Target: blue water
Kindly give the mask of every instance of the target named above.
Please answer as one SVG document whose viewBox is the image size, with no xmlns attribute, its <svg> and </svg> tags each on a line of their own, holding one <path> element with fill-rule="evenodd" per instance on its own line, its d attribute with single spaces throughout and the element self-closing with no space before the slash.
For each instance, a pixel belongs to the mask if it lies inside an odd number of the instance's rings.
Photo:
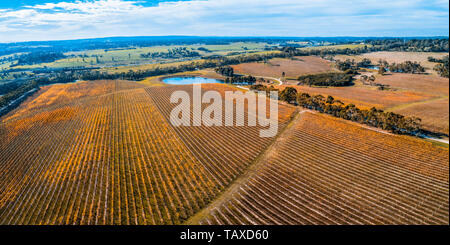
<svg viewBox="0 0 450 245">
<path fill-rule="evenodd" d="M 379 70 L 380 68 L 377 66 L 368 66 L 370 67 L 365 67 L 369 69 Z M 386 66 L 385 69 L 386 71 L 390 71 L 389 70 Z"/>
<path fill-rule="evenodd" d="M 191 84 L 208 83 L 222 83 L 224 82 L 216 79 L 215 79 L 199 77 L 170 77 L 172 78 L 167 78 L 163 79 L 163 82 L 167 84 L 176 85 L 187 85 Z"/>
</svg>

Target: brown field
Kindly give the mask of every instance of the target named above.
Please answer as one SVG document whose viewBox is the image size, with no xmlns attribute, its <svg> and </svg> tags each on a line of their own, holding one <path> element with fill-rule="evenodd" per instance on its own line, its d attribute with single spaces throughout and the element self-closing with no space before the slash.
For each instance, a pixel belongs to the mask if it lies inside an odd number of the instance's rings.
<svg viewBox="0 0 450 245">
<path fill-rule="evenodd" d="M 419 93 L 423 93 L 431 96 L 435 96 L 435 98 L 425 99 L 420 101 L 395 105 L 385 109 L 407 116 L 415 116 L 421 118 L 424 129 L 449 135 L 449 108 L 448 104 L 449 86 L 449 79 L 432 75 L 406 74 L 391 74 L 383 76 L 376 76 L 376 82 L 379 83 L 389 85 L 393 88 L 399 91 L 411 91 Z"/>
<path fill-rule="evenodd" d="M 364 85 L 358 80 L 355 81 L 355 86 L 349 87 L 317 87 L 299 86 L 296 81 L 288 80 L 284 85 L 296 87 L 299 91 L 314 94 L 330 95 L 346 103 L 351 103 L 366 109 L 373 107 L 396 112 L 400 112 L 404 111 L 408 116 L 422 117 L 424 128 L 430 130 L 436 130 L 441 133 L 448 134 L 448 121 L 443 119 L 448 118 L 449 112 L 446 106 L 438 108 L 436 103 L 424 103 L 429 101 L 432 102 L 437 99 L 448 97 L 449 93 L 449 80 L 434 74 L 413 74 L 389 73 L 383 76 L 377 74 L 372 72 L 366 72 L 369 76 L 373 73 L 376 77 L 376 83 L 384 84 L 390 86 L 391 90 L 386 91 L 382 91 L 373 86 Z M 250 63 L 233 66 L 236 72 L 256 76 L 274 77 L 279 78 L 284 70 L 289 78 L 294 78 L 300 75 L 308 73 L 316 73 L 333 70 L 329 62 L 317 57 L 300 57 L 305 61 L 299 61 L 284 59 L 275 59 L 271 60 L 272 65 L 260 63 Z M 441 57 L 446 54 L 437 53 L 375 52 L 358 56 L 337 56 L 337 58 L 353 58 L 360 61 L 363 57 L 370 57 L 375 63 L 380 58 L 386 59 L 390 62 L 401 62 L 407 60 L 412 60 L 427 63 L 427 56 Z M 409 110 L 398 110 L 407 106 Z M 425 113 L 427 106 L 430 106 L 429 111 Z M 420 103 L 420 106 L 416 107 L 416 103 Z M 280 66 L 275 66 L 272 64 L 280 64 Z M 419 110 L 414 112 L 415 107 Z"/>
<path fill-rule="evenodd" d="M 447 97 L 445 98 L 440 98 L 426 102 L 413 103 L 404 107 L 400 107 L 389 109 L 389 110 L 403 115 L 410 116 L 415 116 L 421 118 L 424 129 L 429 130 L 435 132 L 441 132 L 449 135 L 449 98 Z"/>
<path fill-rule="evenodd" d="M 449 220 L 449 165 L 448 150 L 410 138 L 388 135 L 368 130 L 328 116 L 305 112 L 279 137 L 284 138 L 274 150 L 264 158 L 258 171 L 254 171 L 231 192 L 206 210 L 206 214 L 191 221 L 201 224 L 320 224 L 448 224 Z"/>
<path fill-rule="evenodd" d="M 338 87 L 323 88 L 294 85 L 287 85 L 296 88 L 300 92 L 305 92 L 313 95 L 318 94 L 326 96 L 330 95 L 339 100 L 347 104 L 351 103 L 363 109 L 369 109 L 372 107 L 395 112 L 407 116 L 414 116 L 422 119 L 422 124 L 424 129 L 440 133 L 449 134 L 448 80 L 442 79 L 436 79 L 437 77 L 426 75 L 411 75 L 416 76 L 421 79 L 401 80 L 411 76 L 398 75 L 396 74 L 391 76 L 377 76 L 377 83 L 388 84 L 397 89 L 396 91 L 381 91 L 368 86 Z M 427 87 L 426 82 L 429 82 Z"/>
<path fill-rule="evenodd" d="M 369 108 L 374 106 L 380 109 L 383 109 L 407 103 L 417 102 L 430 99 L 436 97 L 431 95 L 417 92 L 403 91 L 382 91 L 370 88 L 356 86 L 350 87 L 314 87 L 295 85 L 283 85 L 282 87 L 290 86 L 296 88 L 300 92 L 304 92 L 312 94 L 321 94 L 325 96 L 330 95 L 346 103 L 352 103 L 363 108 Z"/>
<path fill-rule="evenodd" d="M 419 92 L 437 96 L 449 96 L 449 79 L 447 78 L 430 75 L 414 74 L 409 74 L 395 73 L 393 74 L 388 74 L 383 76 L 377 75 L 375 82 L 387 85 L 390 85 L 390 87 L 398 90 Z"/>
<path fill-rule="evenodd" d="M 169 109 L 173 107 L 167 100 L 174 89 L 189 89 L 185 87 L 147 87 L 133 82 L 109 81 L 100 81 L 45 88 L 18 108 L 0 120 L 0 224 L 180 224 L 206 205 L 249 166 L 273 139 L 259 137 L 258 127 L 197 127 L 173 128 L 167 121 Z M 281 112 L 287 115 L 279 121 L 284 125 L 295 110 L 292 106 L 280 106 Z M 216 88 L 222 92 L 226 90 L 224 86 Z M 81 88 L 86 89 L 80 97 Z M 211 84 L 207 89 L 216 89 Z"/>
<path fill-rule="evenodd" d="M 421 63 L 421 65 L 429 69 L 426 71 L 433 74 L 437 73 L 432 69 L 437 63 L 432 63 L 427 60 L 429 56 L 436 58 L 441 58 L 449 54 L 447 53 L 425 52 L 391 52 L 384 51 L 378 52 L 368 53 L 356 56 L 338 55 L 334 58 L 341 60 L 350 59 L 355 59 L 355 61 L 359 61 L 365 58 L 371 59 L 372 63 L 377 64 L 378 60 L 383 59 L 390 63 L 401 63 L 407 61 L 415 61 Z"/>
<path fill-rule="evenodd" d="M 297 57 L 298 60 L 282 59 L 277 58 L 275 59 L 271 59 L 267 64 L 261 63 L 248 63 L 232 66 L 235 70 L 235 72 L 241 74 L 245 74 L 257 76 L 272 77 L 279 78 L 282 76 L 282 72 L 286 72 L 286 77 L 292 78 L 296 78 L 301 75 L 331 71 L 333 70 L 329 61 L 313 56 L 307 56 L 305 57 Z"/>
<path fill-rule="evenodd" d="M 449 82 L 448 78 L 439 77 L 434 75 L 404 74 L 389 74 L 384 76 L 376 76 L 376 82 L 379 83 L 389 85 L 393 88 L 402 91 L 411 91 L 419 93 L 424 93 L 431 96 L 435 96 L 435 98 L 425 99 L 421 101 L 401 104 L 386 108 L 388 110 L 407 116 L 414 116 L 422 119 L 423 128 L 430 131 L 443 133 L 449 135 L 449 108 L 448 104 L 449 86 Z"/>
</svg>

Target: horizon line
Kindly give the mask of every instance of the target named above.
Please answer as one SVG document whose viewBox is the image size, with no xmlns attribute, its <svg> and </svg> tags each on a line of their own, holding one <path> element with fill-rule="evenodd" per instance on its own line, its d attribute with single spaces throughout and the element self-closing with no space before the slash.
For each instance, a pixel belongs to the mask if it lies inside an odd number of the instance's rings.
<svg viewBox="0 0 450 245">
<path fill-rule="evenodd" d="M 59 39 L 51 40 L 53 39 L 41 40 L 14 41 L 8 42 L 0 42 L 0 44 L 19 44 L 23 43 L 44 42 L 52 42 L 75 41 L 94 40 L 98 39 L 119 38 L 151 38 L 174 37 L 181 37 L 204 38 L 293 38 L 291 39 L 300 38 L 309 39 L 320 38 L 355 38 L 368 39 L 375 38 L 373 39 L 392 38 L 406 38 L 410 39 L 419 38 L 449 38 L 449 35 L 432 35 L 416 36 L 418 35 L 410 36 L 349 36 L 345 35 L 341 36 L 258 36 L 218 36 L 210 35 L 212 36 L 192 35 L 160 35 L 162 36 L 154 35 L 150 35 L 148 36 L 115 36 L 93 37 L 82 38 L 66 39 Z"/>
</svg>

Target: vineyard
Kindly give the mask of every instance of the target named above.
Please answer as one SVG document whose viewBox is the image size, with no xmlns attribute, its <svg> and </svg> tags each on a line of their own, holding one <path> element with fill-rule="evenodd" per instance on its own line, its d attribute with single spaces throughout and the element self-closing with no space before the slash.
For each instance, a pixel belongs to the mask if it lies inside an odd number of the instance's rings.
<svg viewBox="0 0 450 245">
<path fill-rule="evenodd" d="M 244 171 L 270 143 L 274 139 L 259 137 L 259 131 L 262 127 L 245 126 L 241 127 L 213 126 L 215 127 L 199 127 L 184 126 L 180 127 L 173 127 L 177 134 L 196 158 L 200 160 L 213 174 L 221 190 Z M 169 120 L 170 113 L 175 105 L 170 103 L 170 95 L 175 91 L 185 91 L 192 97 L 192 86 L 172 86 L 170 87 L 164 87 L 150 88 L 146 89 L 147 92 L 154 101 L 164 117 Z M 295 109 L 289 106 L 279 106 L 280 114 L 285 116 L 279 118 L 282 128 L 293 113 Z M 203 85 L 204 90 L 213 89 L 223 94 L 225 90 L 229 90 L 229 87 L 224 85 L 207 85 Z M 194 119 L 194 115 L 191 111 L 191 123 Z M 246 116 L 245 121 L 245 125 L 247 125 L 248 118 Z M 203 104 L 203 108 L 209 105 Z M 227 119 L 223 118 L 223 123 Z"/>
<path fill-rule="evenodd" d="M 372 131 L 326 116 L 307 112 L 302 114 L 289 131 L 278 147 L 265 158 L 259 171 L 253 174 L 223 201 L 219 205 L 210 207 L 210 212 L 197 222 L 201 224 L 422 224 L 448 224 L 449 220 L 449 165 L 448 150 L 436 147 L 429 144 L 398 136 L 387 135 Z"/>
<path fill-rule="evenodd" d="M 410 137 L 383 134 L 334 118 L 309 112 L 298 113 L 296 107 L 279 103 L 278 136 L 270 138 L 259 138 L 260 126 L 198 126 L 173 127 L 169 122 L 170 113 L 176 105 L 169 102 L 173 91 L 184 91 L 192 97 L 192 86 L 157 86 L 151 87 L 133 82 L 117 81 L 96 81 L 44 87 L 15 110 L 0 119 L 0 224 L 15 224 L 136 225 L 197 223 L 204 224 L 448 224 L 449 165 L 448 150 Z M 223 84 L 204 84 L 201 92 L 216 91 L 223 95 L 236 89 Z M 191 113 L 191 123 L 196 114 Z"/>
<path fill-rule="evenodd" d="M 2 119 L 0 126 L 0 224 L 122 224 L 126 225 L 145 224 L 180 224 L 205 206 L 252 162 L 273 138 L 258 138 L 259 130 L 246 127 L 236 129 L 223 127 L 173 128 L 165 121 L 171 105 L 167 100 L 174 88 L 149 88 L 130 82 L 101 81 L 61 86 L 57 85 L 44 88 L 34 97 L 25 102 L 22 106 Z M 291 107 L 285 106 L 285 112 L 295 112 Z M 286 121 L 289 117 L 279 119 Z"/>
</svg>

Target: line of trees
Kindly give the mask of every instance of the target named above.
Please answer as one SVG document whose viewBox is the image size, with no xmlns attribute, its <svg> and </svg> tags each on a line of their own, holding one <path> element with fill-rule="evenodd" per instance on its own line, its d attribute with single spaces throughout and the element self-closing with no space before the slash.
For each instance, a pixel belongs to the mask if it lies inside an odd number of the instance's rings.
<svg viewBox="0 0 450 245">
<path fill-rule="evenodd" d="M 10 66 L 12 67 L 22 65 L 31 65 L 43 63 L 48 63 L 56 61 L 56 60 L 66 58 L 66 57 L 63 53 L 59 52 L 35 52 L 31 53 L 25 54 L 19 56 L 16 64 Z"/>
<path fill-rule="evenodd" d="M 394 63 L 390 64 L 385 60 L 379 60 L 377 65 L 381 74 L 382 74 L 388 70 L 392 72 L 403 73 L 412 73 L 414 74 L 419 73 L 423 73 L 427 70 L 419 62 L 407 61 L 400 63 Z M 355 60 L 346 59 L 345 61 L 336 60 L 335 64 L 336 68 L 349 74 L 353 74 L 357 73 L 357 70 L 361 68 L 368 68 L 374 66 L 370 59 L 365 58 L 359 62 L 355 62 Z"/>
<path fill-rule="evenodd" d="M 17 54 L 13 54 L 15 55 L 12 55 L 0 58 L 0 63 L 12 62 L 12 61 L 16 60 L 21 56 Z"/>
<path fill-rule="evenodd" d="M 28 93 L 30 93 L 27 95 L 31 95 L 30 91 L 35 90 L 37 90 L 39 84 L 35 81 L 31 81 L 33 82 L 26 83 L 11 91 L 5 94 L 0 97 L 0 116 L 8 112 L 8 111 L 13 108 L 7 108 L 11 103 L 12 102 L 18 99 L 23 95 L 22 101 L 26 98 L 24 95 Z M 16 103 L 14 104 L 18 104 L 20 103 Z"/>
<path fill-rule="evenodd" d="M 219 67 L 215 69 L 215 72 L 224 76 L 229 77 L 233 77 L 234 75 L 234 69 L 232 67 L 228 66 L 224 67 Z"/>
<path fill-rule="evenodd" d="M 282 49 L 291 54 L 297 56 L 315 55 L 322 57 L 337 55 L 357 55 L 365 53 L 383 51 L 394 51 L 417 52 L 449 52 L 449 38 L 419 39 L 405 40 L 399 38 L 395 39 L 380 39 L 366 40 L 364 41 L 365 45 L 361 47 L 338 49 L 333 48 L 313 49 L 304 49 L 300 50 L 292 47 L 285 47 Z"/>
<path fill-rule="evenodd" d="M 355 62 L 355 61 L 353 58 L 352 60 L 348 59 L 344 60 L 345 61 L 337 60 L 335 62 L 335 67 L 340 70 L 343 71 L 347 74 L 357 74 L 359 69 L 362 68 L 368 68 L 372 66 L 374 66 L 373 65 L 370 59 L 364 58 L 363 60 L 359 62 Z"/>
<path fill-rule="evenodd" d="M 237 84 L 241 84 L 252 85 L 256 82 L 256 78 L 252 76 L 231 76 L 233 77 L 228 77 L 225 79 L 225 83 Z"/>
<path fill-rule="evenodd" d="M 204 47 L 200 47 L 196 50 L 202 51 L 207 53 L 211 53 L 212 51 Z"/>
<path fill-rule="evenodd" d="M 367 40 L 366 43 L 377 46 L 384 51 L 396 51 L 417 52 L 449 52 L 449 38 L 418 39 L 406 40 L 397 38 L 395 39 L 385 39 L 371 40 Z"/>
<path fill-rule="evenodd" d="M 19 82 L 6 82 L 4 83 L 0 83 L 0 95 L 9 93 L 10 92 L 18 88 L 23 84 Z"/>
<path fill-rule="evenodd" d="M 304 107 L 305 108 L 328 114 L 333 116 L 379 128 L 395 133 L 399 134 L 418 135 L 421 131 L 421 119 L 416 117 L 406 117 L 402 115 L 391 112 L 385 112 L 374 107 L 369 110 L 361 109 L 352 104 L 345 104 L 339 100 L 335 100 L 332 96 L 325 97 L 321 95 L 316 95 L 312 96 L 307 93 L 299 93 L 294 87 L 287 87 L 278 94 L 280 94 L 279 99 L 286 102 Z M 275 88 L 262 85 L 251 86 L 251 90 L 261 91 L 265 91 L 267 92 L 277 90 Z"/>
<path fill-rule="evenodd" d="M 174 48 L 170 49 L 166 52 L 154 52 L 143 54 L 140 55 L 141 58 L 156 58 L 171 59 L 188 58 L 199 57 L 201 56 L 198 52 L 190 50 L 185 47 L 177 47 L 179 48 Z"/>
<path fill-rule="evenodd" d="M 306 75 L 298 77 L 299 84 L 302 84 L 312 86 L 332 86 L 336 87 L 349 86 L 353 85 L 353 77 L 351 74 L 339 73 L 331 72 L 329 73 L 322 73 L 318 74 Z"/>
<path fill-rule="evenodd" d="M 416 62 L 408 61 L 404 61 L 406 62 L 395 64 L 397 63 L 393 63 L 388 66 L 390 71 L 392 72 L 403 73 L 410 73 L 414 74 L 419 73 L 424 73 L 425 71 L 425 69 L 420 63 Z"/>
<path fill-rule="evenodd" d="M 257 80 L 256 78 L 250 75 L 251 76 L 243 76 L 234 74 L 234 70 L 232 67 L 228 66 L 222 66 L 215 69 L 215 71 L 219 74 L 226 77 L 227 78 L 223 81 L 226 83 L 237 84 L 242 84 L 253 85 Z"/>
</svg>

